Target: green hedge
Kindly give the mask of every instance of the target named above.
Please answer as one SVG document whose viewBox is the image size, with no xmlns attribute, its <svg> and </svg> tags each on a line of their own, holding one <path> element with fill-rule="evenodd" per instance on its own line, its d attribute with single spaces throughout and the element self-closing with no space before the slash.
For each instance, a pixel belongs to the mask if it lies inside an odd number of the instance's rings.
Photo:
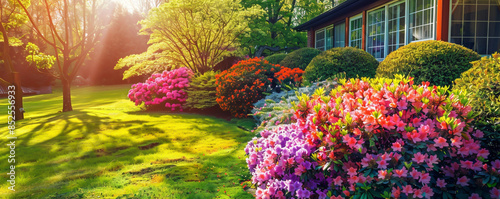
<svg viewBox="0 0 500 199">
<path fill-rule="evenodd" d="M 405 46 L 401 47 L 397 50 L 389 54 L 380 64 L 377 70 L 377 77 L 382 77 L 393 78 L 395 74 L 400 74 L 410 76 L 416 78 L 413 80 L 417 83 L 427 81 L 434 85 L 443 86 L 448 86 L 452 85 L 453 81 L 459 77 L 461 73 L 469 69 L 473 65 L 469 62 L 480 59 L 480 56 L 475 52 L 460 45 L 441 41 L 432 41 L 426 41 L 411 43 Z"/>
<path fill-rule="evenodd" d="M 306 47 L 307 48 L 302 48 L 294 51 L 288 54 L 279 64 L 286 67 L 291 68 L 299 68 L 303 70 L 305 70 L 307 66 L 311 61 L 311 60 L 322 52 L 322 51 L 318 50 L 318 49 Z"/>
<path fill-rule="evenodd" d="M 278 64 L 288 55 L 283 53 L 277 53 L 279 54 L 274 54 L 269 56 L 263 59 L 266 60 L 270 63 L 273 64 Z"/>
<path fill-rule="evenodd" d="M 379 62 L 371 55 L 365 51 L 357 48 L 349 47 L 343 48 L 333 48 L 323 52 L 315 57 L 308 65 L 303 76 L 305 80 L 310 82 L 321 81 L 329 78 L 344 72 L 347 78 L 364 77 L 374 77 Z"/>
</svg>

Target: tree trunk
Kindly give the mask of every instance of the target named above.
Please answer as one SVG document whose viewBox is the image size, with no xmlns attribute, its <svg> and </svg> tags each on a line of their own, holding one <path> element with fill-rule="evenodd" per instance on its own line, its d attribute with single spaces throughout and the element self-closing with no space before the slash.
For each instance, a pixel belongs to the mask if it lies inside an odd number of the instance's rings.
<svg viewBox="0 0 500 199">
<path fill-rule="evenodd" d="M 71 85 L 71 81 L 66 80 L 63 76 L 63 78 L 61 78 L 61 80 L 63 88 L 63 112 L 65 112 L 72 111 L 71 96 L 71 91 L 70 93 Z"/>
<path fill-rule="evenodd" d="M 14 79 L 15 93 L 15 112 L 14 110 L 15 117 L 15 121 L 19 121 L 24 119 L 23 97 L 23 93 L 20 81 L 19 73 L 15 72 L 13 74 Z"/>
</svg>

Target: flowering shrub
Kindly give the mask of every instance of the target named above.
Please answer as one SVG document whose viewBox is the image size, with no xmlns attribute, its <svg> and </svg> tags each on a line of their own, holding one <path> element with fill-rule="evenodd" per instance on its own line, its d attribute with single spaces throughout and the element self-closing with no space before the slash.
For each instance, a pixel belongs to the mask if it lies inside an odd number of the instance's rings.
<svg viewBox="0 0 500 199">
<path fill-rule="evenodd" d="M 285 84 L 296 85 L 296 81 L 300 81 L 300 71 L 283 72 L 276 75 L 275 74 L 287 68 L 277 65 L 271 64 L 267 61 L 260 58 L 253 58 L 251 59 L 241 61 L 234 65 L 228 70 L 222 72 L 218 75 L 216 75 L 216 84 L 218 85 L 216 90 L 217 102 L 223 110 L 230 111 L 233 116 L 240 117 L 246 117 L 249 112 L 253 108 L 252 104 L 265 97 L 264 92 L 267 92 L 279 87 L 282 81 Z"/>
<path fill-rule="evenodd" d="M 276 78 L 281 86 L 287 88 L 291 88 L 298 87 L 300 83 L 301 81 L 302 83 L 302 74 L 305 72 L 301 69 L 299 68 L 289 69 L 291 68 L 282 67 L 282 69 L 276 73 L 275 73 L 274 77 Z"/>
<path fill-rule="evenodd" d="M 295 114 L 297 123 L 269 131 L 265 130 L 261 132 L 262 137 L 250 141 L 245 150 L 249 156 L 246 161 L 253 176 L 252 180 L 257 186 L 257 198 L 341 198 L 345 197 L 366 198 L 499 198 L 500 170 L 500 160 L 488 160 L 489 151 L 481 147 L 482 132 L 474 129 L 470 124 L 473 114 L 465 96 L 457 92 L 446 95 L 448 89 L 434 86 L 430 87 L 428 82 L 418 85 L 413 85 L 413 80 L 397 76 L 395 80 L 383 79 L 353 79 L 343 82 L 326 97 L 320 88 L 312 97 L 303 97 L 297 105 Z"/>
<path fill-rule="evenodd" d="M 143 104 L 149 109 L 150 108 L 159 106 L 163 106 L 172 110 L 173 111 L 177 110 L 181 111 L 183 110 L 182 105 L 186 102 L 187 94 L 185 90 L 189 85 L 190 77 L 191 79 L 193 73 L 185 67 L 169 71 L 165 71 L 162 73 L 155 73 L 143 83 L 134 84 L 128 94 L 131 101 L 135 102 L 135 106 Z"/>
</svg>

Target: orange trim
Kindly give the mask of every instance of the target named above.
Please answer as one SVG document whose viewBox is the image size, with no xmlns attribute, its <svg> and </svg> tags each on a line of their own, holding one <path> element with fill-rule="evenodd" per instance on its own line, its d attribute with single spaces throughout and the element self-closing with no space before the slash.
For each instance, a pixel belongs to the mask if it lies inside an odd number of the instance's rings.
<svg viewBox="0 0 500 199">
<path fill-rule="evenodd" d="M 367 13 L 365 9 L 362 14 L 362 47 L 360 47 L 364 50 L 367 50 L 365 49 L 366 47 L 366 19 Z"/>
<path fill-rule="evenodd" d="M 350 25 L 349 21 L 349 17 L 348 16 L 345 20 L 345 47 L 348 47 L 349 45 L 349 41 L 350 37 L 349 30 Z"/>
<path fill-rule="evenodd" d="M 448 0 L 438 0 L 437 3 L 437 12 L 436 33 L 436 40 L 447 41 L 448 41 L 449 29 L 449 16 L 450 1 Z"/>
</svg>

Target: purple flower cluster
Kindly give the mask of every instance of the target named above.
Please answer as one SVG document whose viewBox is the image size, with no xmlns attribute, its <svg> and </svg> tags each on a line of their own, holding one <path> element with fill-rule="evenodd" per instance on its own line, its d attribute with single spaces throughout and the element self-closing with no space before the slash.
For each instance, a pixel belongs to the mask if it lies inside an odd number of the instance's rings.
<svg viewBox="0 0 500 199">
<path fill-rule="evenodd" d="M 306 171 L 313 169 L 317 166 L 316 162 L 307 161 L 316 148 L 307 141 L 307 137 L 302 128 L 294 124 L 276 128 L 272 131 L 265 130 L 261 132 L 262 138 L 255 138 L 249 142 L 244 151 L 250 156 L 246 160 L 251 173 L 253 183 L 257 185 L 257 189 L 256 194 L 257 198 L 287 198 L 291 197 L 302 198 L 308 198 L 315 194 L 319 195 L 321 198 L 325 198 L 327 193 L 326 189 L 330 183 L 321 175 L 307 180 L 301 179 Z M 308 190 L 317 190 L 316 194 Z"/>
<path fill-rule="evenodd" d="M 169 71 L 165 71 L 162 73 L 155 73 L 143 83 L 134 84 L 128 94 L 128 96 L 137 106 L 143 103 L 148 107 L 156 105 L 162 105 L 169 108 L 173 111 L 177 110 L 182 111 L 182 106 L 185 102 L 187 98 L 186 88 L 189 87 L 189 83 L 193 73 L 185 67 Z"/>
</svg>

